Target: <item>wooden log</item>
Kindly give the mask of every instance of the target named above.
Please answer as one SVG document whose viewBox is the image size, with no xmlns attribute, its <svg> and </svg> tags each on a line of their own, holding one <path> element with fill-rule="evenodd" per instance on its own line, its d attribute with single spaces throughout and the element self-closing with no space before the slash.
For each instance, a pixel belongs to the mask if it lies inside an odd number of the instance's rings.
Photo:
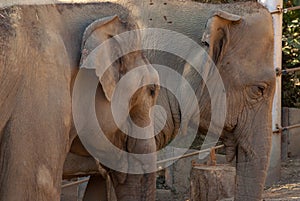
<svg viewBox="0 0 300 201">
<path fill-rule="evenodd" d="M 221 200 L 225 198 L 230 198 L 234 196 L 235 182 L 236 171 L 234 167 L 227 165 L 218 165 L 214 166 L 200 165 L 194 165 L 191 172 L 191 201 L 212 201 Z"/>
</svg>

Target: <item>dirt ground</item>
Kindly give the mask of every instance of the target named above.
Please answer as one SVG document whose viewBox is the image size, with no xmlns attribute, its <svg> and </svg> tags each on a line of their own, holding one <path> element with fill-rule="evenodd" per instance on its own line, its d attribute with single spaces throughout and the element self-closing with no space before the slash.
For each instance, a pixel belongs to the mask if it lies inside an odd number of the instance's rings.
<svg viewBox="0 0 300 201">
<path fill-rule="evenodd" d="M 281 180 L 276 184 L 271 187 L 266 189 L 263 198 L 264 196 L 264 201 L 300 201 L 300 157 L 296 157 L 298 158 L 291 158 L 285 162 L 282 163 L 281 174 Z M 76 200 L 77 194 L 77 188 L 76 186 L 74 187 L 65 189 L 62 194 L 61 201 L 72 201 Z"/>
<path fill-rule="evenodd" d="M 288 161 L 282 163 L 281 174 L 281 180 L 270 188 L 266 189 L 265 192 L 264 197 L 266 201 L 269 200 L 281 200 L 285 201 L 294 200 L 300 201 L 300 157 L 296 157 L 298 158 L 291 158 L 287 160 Z"/>
</svg>

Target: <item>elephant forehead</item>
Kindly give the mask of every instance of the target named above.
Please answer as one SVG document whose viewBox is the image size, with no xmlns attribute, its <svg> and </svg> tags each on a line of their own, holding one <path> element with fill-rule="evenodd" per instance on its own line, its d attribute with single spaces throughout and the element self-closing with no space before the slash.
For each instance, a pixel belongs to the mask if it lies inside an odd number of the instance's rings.
<svg viewBox="0 0 300 201">
<path fill-rule="evenodd" d="M 238 77 L 242 83 L 249 84 L 259 81 L 272 81 L 275 77 L 275 72 L 273 68 L 273 53 L 272 48 L 268 48 L 256 46 L 252 48 L 245 48 L 244 50 L 240 50 L 237 54 L 233 55 L 234 56 L 227 57 L 225 62 L 229 63 L 226 69 L 229 79 L 233 77 L 237 78 Z"/>
<path fill-rule="evenodd" d="M 159 77 L 158 72 L 150 65 L 146 65 L 148 66 L 143 66 L 133 69 L 133 77 L 136 77 L 136 79 L 142 79 L 142 85 L 153 84 L 159 84 Z"/>
<path fill-rule="evenodd" d="M 247 23 L 249 27 L 249 29 L 253 30 L 256 35 L 262 34 L 263 37 L 273 37 L 273 24 L 272 20 L 271 15 L 265 15 L 258 13 L 260 14 L 253 15 L 248 17 L 247 19 Z"/>
<path fill-rule="evenodd" d="M 152 82 L 154 84 L 159 85 L 160 83 L 159 79 L 159 75 L 157 71 L 151 66 L 148 66 L 150 77 L 150 82 Z"/>
<path fill-rule="evenodd" d="M 258 13 L 245 16 L 243 24 L 235 30 L 231 37 L 231 41 L 230 50 L 227 55 L 225 59 L 224 63 L 230 63 L 227 70 L 233 73 L 236 71 L 242 78 L 247 78 L 243 81 L 258 80 L 266 80 L 273 79 L 275 73 L 273 69 L 273 56 L 274 40 L 271 16 L 265 14 Z"/>
</svg>

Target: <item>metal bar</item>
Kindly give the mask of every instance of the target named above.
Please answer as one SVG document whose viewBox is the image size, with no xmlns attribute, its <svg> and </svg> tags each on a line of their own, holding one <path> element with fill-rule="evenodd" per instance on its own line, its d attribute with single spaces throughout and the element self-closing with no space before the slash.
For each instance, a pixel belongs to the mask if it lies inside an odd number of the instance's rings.
<svg viewBox="0 0 300 201">
<path fill-rule="evenodd" d="M 288 126 L 283 129 L 283 130 L 287 130 L 291 129 L 298 128 L 300 127 L 300 124 L 296 124 L 294 125 Z"/>
<path fill-rule="evenodd" d="M 300 9 L 300 6 L 296 6 L 292 7 L 286 8 L 287 11 L 286 12 L 289 11 L 297 10 Z M 284 10 L 285 10 L 285 9 L 284 8 Z M 284 12 L 284 13 L 285 13 L 285 12 Z"/>
<path fill-rule="evenodd" d="M 296 10 L 300 9 L 300 6 L 296 6 L 287 8 L 283 8 L 279 6 L 277 6 L 277 10 L 272 11 L 269 13 L 273 14 L 288 13 L 286 12 Z"/>
<path fill-rule="evenodd" d="M 178 159 L 185 158 L 202 153 L 208 152 L 212 150 L 212 149 L 216 150 L 217 149 L 223 148 L 225 146 L 223 145 L 220 145 L 210 148 L 198 151 L 191 153 L 186 154 L 181 156 L 172 157 L 164 160 L 158 161 L 157 160 L 157 164 L 159 164 L 171 161 Z M 61 188 L 65 188 L 80 184 L 89 181 L 89 178 L 85 179 L 78 181 L 68 183 L 61 186 Z"/>
<path fill-rule="evenodd" d="M 61 188 L 65 188 L 76 185 L 87 182 L 88 180 L 89 182 L 89 178 L 85 179 L 73 182 L 68 183 L 61 186 Z"/>
<path fill-rule="evenodd" d="M 278 14 L 276 13 L 281 14 L 283 12 L 283 8 L 279 5 L 277 5 L 277 10 L 271 11 L 269 12 L 272 14 Z"/>
<path fill-rule="evenodd" d="M 286 75 L 286 74 L 291 72 L 300 71 L 300 67 L 297 67 L 293 68 L 279 70 L 281 69 L 277 68 L 276 69 L 276 74 L 277 76 Z"/>
<path fill-rule="evenodd" d="M 193 152 L 191 153 L 186 154 L 181 156 L 177 156 L 162 160 L 158 161 L 157 160 L 157 164 L 165 163 L 171 161 L 183 158 L 185 158 L 195 155 L 202 153 L 208 152 L 212 150 L 210 149 L 219 149 L 224 147 L 224 145 L 218 145 L 220 146 L 215 146 L 215 147 L 202 150 Z"/>
<path fill-rule="evenodd" d="M 294 124 L 296 125 L 292 125 L 285 127 L 278 127 L 275 131 L 274 129 L 273 133 L 282 133 L 284 131 L 296 128 L 300 128 L 300 124 Z"/>
</svg>

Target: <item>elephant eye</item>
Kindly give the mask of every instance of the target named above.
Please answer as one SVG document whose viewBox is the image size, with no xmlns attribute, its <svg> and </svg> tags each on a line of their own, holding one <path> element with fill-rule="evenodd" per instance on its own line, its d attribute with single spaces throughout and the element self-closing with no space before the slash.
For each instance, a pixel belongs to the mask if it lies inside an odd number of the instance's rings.
<svg viewBox="0 0 300 201">
<path fill-rule="evenodd" d="M 265 93 L 265 91 L 267 87 L 265 84 L 260 84 L 258 85 L 254 85 L 250 86 L 249 91 L 249 95 L 251 99 L 255 99 L 257 100 L 263 97 Z"/>
<path fill-rule="evenodd" d="M 258 96 L 262 96 L 264 91 L 264 88 L 260 86 L 253 86 L 252 88 L 252 92 L 253 94 Z"/>
<path fill-rule="evenodd" d="M 155 96 L 156 92 L 156 85 L 152 84 L 154 85 L 150 85 L 149 88 L 150 94 L 153 98 Z"/>
<path fill-rule="evenodd" d="M 209 43 L 206 41 L 202 41 L 202 45 L 206 46 L 204 47 L 209 47 Z"/>
<path fill-rule="evenodd" d="M 126 73 L 126 69 L 124 63 L 124 59 L 125 58 L 121 57 L 117 60 L 116 61 L 117 65 L 118 63 L 119 68 L 119 72 L 121 76 L 125 74 Z"/>
<path fill-rule="evenodd" d="M 265 87 L 263 86 L 257 86 L 259 93 L 263 96 L 264 95 Z"/>
</svg>

